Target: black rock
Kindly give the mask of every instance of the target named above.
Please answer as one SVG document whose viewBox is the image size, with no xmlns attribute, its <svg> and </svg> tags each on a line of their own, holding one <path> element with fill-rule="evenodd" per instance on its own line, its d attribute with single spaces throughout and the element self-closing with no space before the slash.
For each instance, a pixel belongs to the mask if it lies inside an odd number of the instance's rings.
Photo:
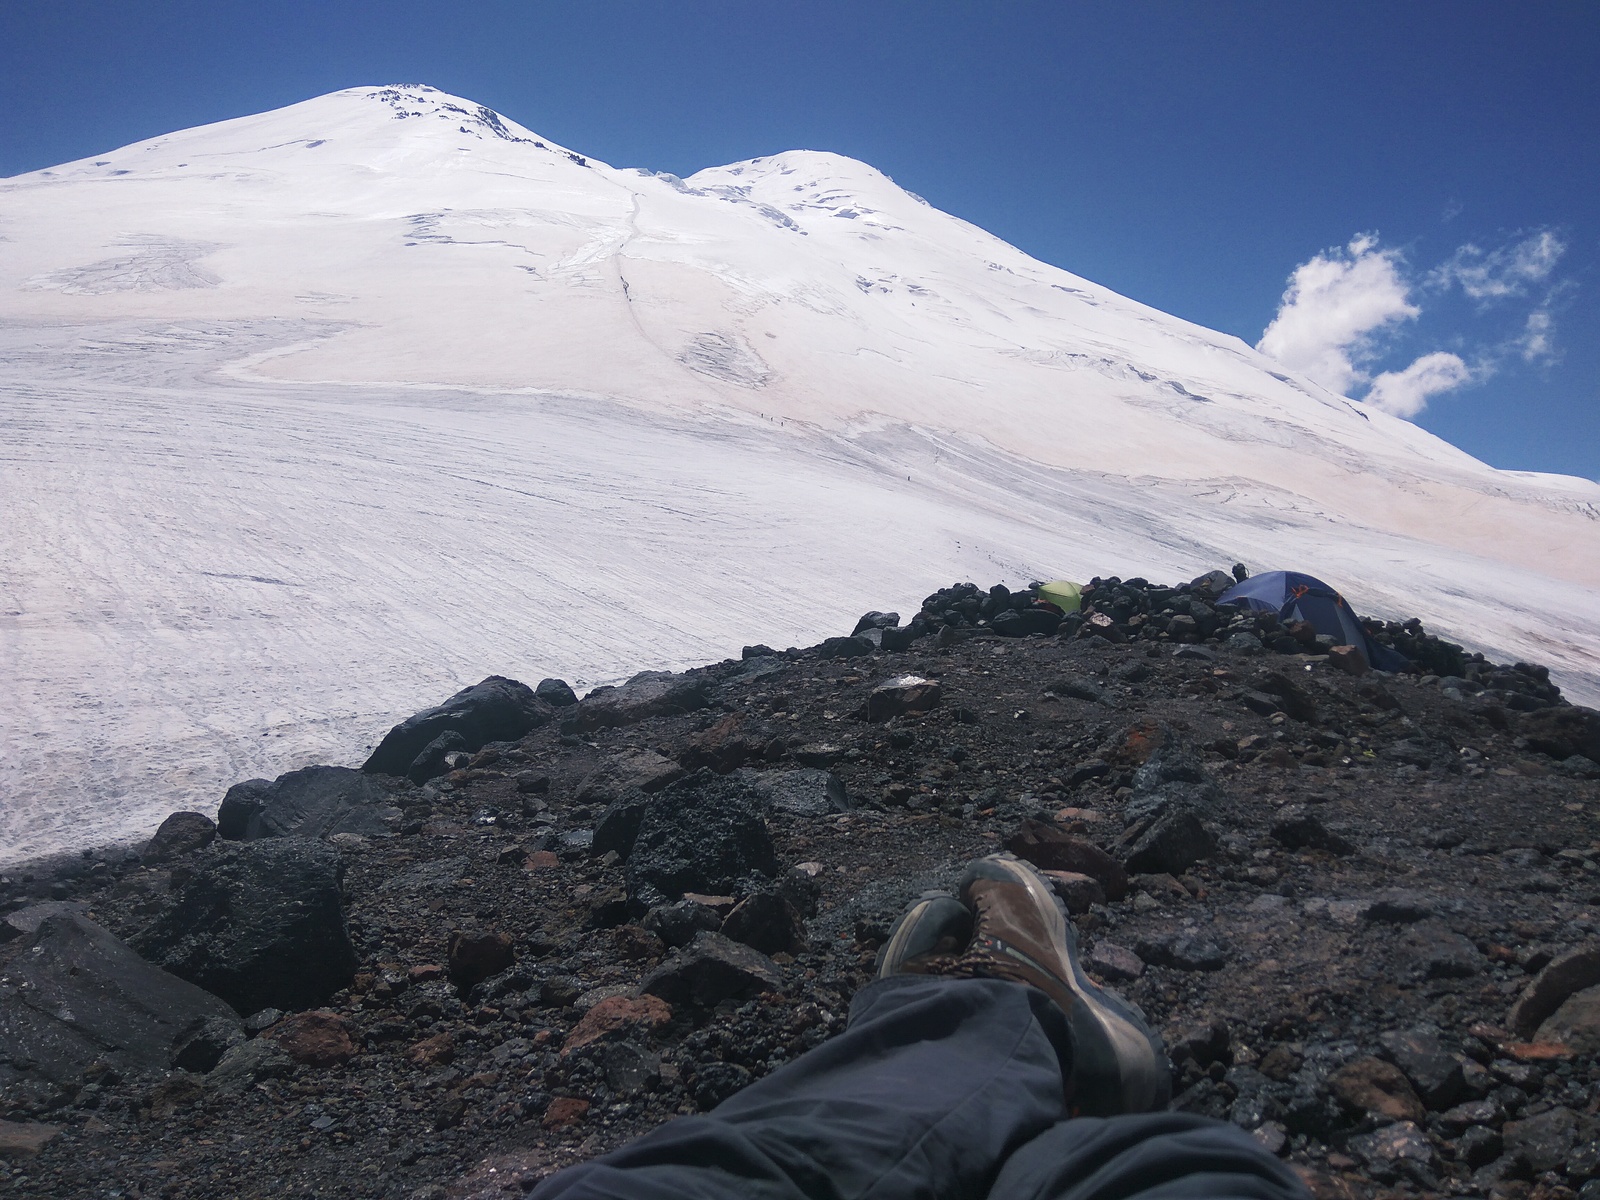
<svg viewBox="0 0 1600 1200">
<path fill-rule="evenodd" d="M 1503 1140 L 1501 1134 L 1489 1127 L 1480 1125 L 1467 1128 L 1458 1139 L 1456 1145 L 1456 1156 L 1470 1168 L 1477 1169 L 1499 1158 L 1503 1151 Z"/>
<path fill-rule="evenodd" d="M 871 640 L 864 636 L 856 635 L 848 637 L 831 637 L 826 639 L 816 647 L 819 658 L 828 659 L 862 657 L 871 655 L 876 648 Z"/>
<path fill-rule="evenodd" d="M 390 792 L 381 784 L 359 771 L 341 767 L 315 766 L 283 774 L 273 781 L 251 780 L 230 787 L 218 811 L 217 832 L 224 839 L 243 841 L 293 836 L 324 838 L 337 833 L 352 833 L 364 836 L 387 836 L 402 813 L 392 805 Z"/>
<path fill-rule="evenodd" d="M 614 850 L 623 861 L 630 856 L 650 798 L 644 792 L 634 791 L 619 798 L 611 803 L 594 827 L 590 848 L 592 854 L 601 855 Z"/>
<path fill-rule="evenodd" d="M 198 812 L 175 812 L 166 818 L 143 850 L 141 856 L 145 862 L 153 864 L 184 856 L 205 848 L 217 835 L 217 826 L 211 819 Z"/>
<path fill-rule="evenodd" d="M 1095 703 L 1103 699 L 1105 693 L 1099 685 L 1088 679 L 1078 676 L 1067 676 L 1052 680 L 1045 685 L 1044 691 L 1057 696 Z"/>
<path fill-rule="evenodd" d="M 193 1072 L 209 1072 L 235 1046 L 244 1042 L 245 1036 L 237 1016 L 230 1012 L 224 1015 L 210 1017 L 185 1030 L 173 1043 L 171 1062 L 174 1067 Z"/>
<path fill-rule="evenodd" d="M 713 1008 L 724 999 L 746 999 L 765 991 L 778 991 L 782 985 L 782 977 L 775 964 L 764 954 L 716 933 L 699 933 L 688 946 L 675 952 L 669 959 L 651 972 L 640 984 L 640 993 L 656 995 L 675 1007 L 682 1005 L 703 1009 Z"/>
<path fill-rule="evenodd" d="M 1020 637 L 1035 633 L 1049 635 L 1057 632 L 1062 622 L 1062 615 L 1054 610 L 1039 607 L 1020 611 L 1008 610 L 998 613 L 991 622 L 994 632 L 1002 636 Z"/>
<path fill-rule="evenodd" d="M 1398 890 L 1392 890 L 1378 894 L 1364 913 L 1366 920 L 1400 924 L 1410 924 L 1427 918 L 1433 914 L 1433 904 L 1426 898 L 1416 893 Z"/>
<path fill-rule="evenodd" d="M 755 790 L 735 777 L 718 777 L 707 768 L 670 786 L 654 797 L 645 809 L 627 866 L 629 895 L 648 904 L 653 894 L 672 900 L 686 892 L 721 893 L 752 872 L 773 877 L 777 872 L 777 860 L 764 817 L 765 803 Z"/>
<path fill-rule="evenodd" d="M 1408 926 L 1396 941 L 1396 949 L 1402 958 L 1409 961 L 1418 975 L 1425 979 L 1454 978 L 1470 978 L 1482 972 L 1488 963 L 1470 940 L 1452 930 L 1442 920 L 1430 919 Z"/>
<path fill-rule="evenodd" d="M 238 1017 L 218 998 L 148 963 L 113 935 L 79 915 L 56 915 L 42 921 L 28 943 L 7 968 L 5 986 L 0 991 L 0 1092 L 28 1078 L 77 1084 L 91 1064 L 102 1060 L 122 1074 L 162 1073 L 174 1065 L 206 1067 L 202 1056 L 175 1065 L 187 1044 L 200 1036 L 219 1041 L 242 1036 Z"/>
<path fill-rule="evenodd" d="M 881 632 L 880 649 L 887 652 L 904 652 L 910 650 L 915 640 L 927 632 L 926 627 L 913 626 L 884 628 Z"/>
<path fill-rule="evenodd" d="M 470 751 L 468 741 L 455 729 L 446 729 L 424 747 L 407 769 L 406 775 L 412 782 L 420 784 L 444 774 L 450 769 L 446 758 L 451 754 Z"/>
<path fill-rule="evenodd" d="M 1217 942 L 1205 936 L 1180 932 L 1170 932 L 1136 942 L 1135 951 L 1146 963 L 1189 971 L 1215 971 L 1226 965 L 1228 954 Z"/>
<path fill-rule="evenodd" d="M 1563 1164 L 1569 1152 L 1580 1142 L 1591 1138 L 1596 1124 L 1594 1118 L 1585 1118 L 1565 1107 L 1555 1107 L 1543 1113 L 1519 1121 L 1507 1121 L 1502 1130 L 1506 1152 L 1524 1162 L 1535 1174 L 1557 1169 Z"/>
<path fill-rule="evenodd" d="M 681 900 L 671 904 L 654 907 L 647 912 L 641 924 L 648 931 L 656 934 L 667 945 L 675 948 L 687 945 L 701 932 L 719 932 L 723 920 L 714 909 L 690 900 Z"/>
<path fill-rule="evenodd" d="M 490 741 L 514 741 L 552 720 L 554 710 L 523 683 L 499 676 L 492 676 L 455 694 L 442 704 L 415 714 L 391 729 L 361 769 L 366 773 L 402 776 L 431 741 L 450 729 L 461 735 L 469 751 L 475 751 Z"/>
<path fill-rule="evenodd" d="M 1191 810 L 1178 810 L 1158 817 L 1147 825 L 1126 847 L 1124 864 L 1129 874 L 1180 874 L 1194 864 L 1214 854 L 1217 848 L 1216 840 Z"/>
<path fill-rule="evenodd" d="M 572 688 L 563 680 L 555 678 L 545 678 L 533 689 L 536 697 L 556 708 L 567 708 L 576 705 L 579 701 Z"/>
<path fill-rule="evenodd" d="M 724 936 L 769 955 L 781 952 L 795 953 L 803 949 L 806 943 L 804 920 L 788 899 L 777 890 L 752 893 L 734 907 L 722 924 L 720 931 Z"/>
<path fill-rule="evenodd" d="M 1600 764 L 1600 712 L 1576 705 L 1564 705 L 1521 714 L 1516 720 L 1516 732 L 1526 740 L 1530 748 L 1560 760 L 1580 755 Z"/>
<path fill-rule="evenodd" d="M 751 1072 L 737 1064 L 719 1060 L 713 1060 L 698 1065 L 695 1070 L 693 1092 L 696 1104 L 701 1111 L 709 1111 L 747 1086 L 752 1080 Z"/>
<path fill-rule="evenodd" d="M 900 621 L 899 613 L 888 613 L 872 611 L 863 615 L 858 621 L 852 631 L 852 636 L 858 635 L 869 629 L 882 630 L 897 627 Z"/>
<path fill-rule="evenodd" d="M 1314 721 L 1316 717 L 1316 706 L 1311 696 L 1294 681 L 1280 672 L 1268 671 L 1256 675 L 1251 681 L 1254 689 L 1274 697 L 1282 711 L 1295 720 L 1306 722 Z"/>
<path fill-rule="evenodd" d="M 347 933 L 340 892 L 340 868 L 337 853 L 314 842 L 298 838 L 261 841 L 226 849 L 193 866 L 159 916 L 130 943 L 147 960 L 225 1000 L 243 1015 L 271 1007 L 292 1011 L 315 1007 L 351 982 L 357 961 Z"/>
<path fill-rule="evenodd" d="M 1447 1109 L 1465 1094 L 1465 1081 L 1461 1060 L 1445 1047 L 1437 1030 L 1426 1027 L 1384 1033 L 1379 1040 L 1387 1056 L 1406 1076 L 1419 1096 L 1431 1110 Z"/>
<path fill-rule="evenodd" d="M 1352 854 L 1356 848 L 1347 839 L 1327 829 L 1316 815 L 1304 805 L 1287 805 L 1276 814 L 1271 827 L 1271 835 L 1289 850 L 1310 849 L 1322 850 L 1338 855 Z"/>
</svg>

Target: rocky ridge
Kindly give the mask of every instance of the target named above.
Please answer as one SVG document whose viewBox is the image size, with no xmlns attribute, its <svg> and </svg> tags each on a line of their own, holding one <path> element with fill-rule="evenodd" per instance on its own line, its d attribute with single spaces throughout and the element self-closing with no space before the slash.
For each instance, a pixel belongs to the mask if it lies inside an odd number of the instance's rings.
<svg viewBox="0 0 1600 1200">
<path fill-rule="evenodd" d="M 1417 674 L 1385 675 L 1309 630 L 1215 604 L 1231 576 L 1216 572 L 1178 587 L 1095 579 L 1082 613 L 1063 618 L 1022 593 L 963 584 L 934 593 L 911 620 L 869 612 L 849 635 L 673 674 L 650 672 L 579 699 L 562 683 L 490 679 L 394 727 L 362 771 L 325 766 L 231 788 L 217 815 L 175 813 L 144 848 L 15 870 L 0 880 L 0 1184 L 17 1196 L 516 1196 L 562 1164 L 603 1151 L 675 1114 L 705 1109 L 834 1033 L 899 908 L 923 889 L 948 886 L 966 859 L 1005 847 L 1044 868 L 1078 928 L 1089 970 L 1143 1007 L 1173 1049 L 1176 1107 L 1238 1122 L 1298 1168 L 1319 1196 L 1600 1197 L 1600 841 L 1600 714 L 1566 704 L 1541 667 L 1493 664 L 1429 636 L 1418 621 L 1367 626 L 1416 662 Z"/>
</svg>

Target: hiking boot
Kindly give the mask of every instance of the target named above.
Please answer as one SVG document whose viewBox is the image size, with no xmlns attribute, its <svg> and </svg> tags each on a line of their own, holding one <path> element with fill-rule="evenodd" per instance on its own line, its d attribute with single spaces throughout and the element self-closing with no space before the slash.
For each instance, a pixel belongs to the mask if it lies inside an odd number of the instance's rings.
<svg viewBox="0 0 1600 1200">
<path fill-rule="evenodd" d="M 874 976 L 879 979 L 902 973 L 902 967 L 908 959 L 942 955 L 955 955 L 965 948 L 972 936 L 973 914 L 964 904 L 947 894 L 937 894 L 914 901 L 896 921 L 876 959 Z"/>
<path fill-rule="evenodd" d="M 1162 1042 L 1131 1005 L 1091 983 L 1080 967 L 1074 931 L 1045 882 L 1026 864 L 1006 854 L 972 861 L 963 876 L 958 895 L 974 912 L 974 933 L 964 952 L 954 956 L 933 955 L 902 966 L 907 972 L 998 979 L 1023 983 L 1043 991 L 1066 1016 L 1073 1046 L 1067 1081 L 1069 1106 L 1074 1115 L 1107 1116 L 1164 1109 L 1170 1095 L 1170 1067 Z"/>
</svg>

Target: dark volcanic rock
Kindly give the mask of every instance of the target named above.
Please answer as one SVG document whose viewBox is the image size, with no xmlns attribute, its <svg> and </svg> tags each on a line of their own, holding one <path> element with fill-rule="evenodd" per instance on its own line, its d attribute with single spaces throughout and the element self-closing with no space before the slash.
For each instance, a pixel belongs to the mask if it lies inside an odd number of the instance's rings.
<svg viewBox="0 0 1600 1200">
<path fill-rule="evenodd" d="M 563 680 L 555 678 L 547 678 L 540 681 L 534 690 L 536 697 L 556 708 L 569 708 L 579 703 L 578 698 L 571 687 Z"/>
<path fill-rule="evenodd" d="M 873 688 L 859 716 L 870 722 L 887 721 L 897 716 L 928 712 L 939 705 L 943 690 L 937 681 L 914 675 L 905 675 L 890 679 Z"/>
<path fill-rule="evenodd" d="M 217 826 L 211 819 L 198 812 L 175 812 L 165 819 L 143 850 L 142 857 L 147 862 L 154 863 L 183 856 L 205 848 L 216 838 Z"/>
<path fill-rule="evenodd" d="M 361 769 L 368 773 L 402 776 L 428 745 L 447 730 L 458 733 L 472 752 L 491 741 L 513 741 L 551 720 L 553 707 L 537 698 L 532 689 L 517 681 L 494 675 L 453 695 L 441 705 L 417 713 L 390 729 Z"/>
<path fill-rule="evenodd" d="M 623 861 L 630 856 L 642 821 L 651 798 L 642 792 L 634 792 L 618 798 L 609 805 L 595 826 L 589 848 L 591 853 L 598 856 L 614 851 Z"/>
<path fill-rule="evenodd" d="M 678 715 L 703 709 L 709 702 L 703 680 L 667 672 L 647 671 L 635 675 L 618 687 L 595 688 L 578 704 L 577 719 L 579 728 L 584 731 L 607 727 L 628 726 L 653 717 Z"/>
<path fill-rule="evenodd" d="M 800 914 L 789 900 L 775 890 L 750 894 L 729 912 L 720 929 L 722 935 L 769 955 L 781 952 L 796 953 L 805 947 L 805 924 Z"/>
<path fill-rule="evenodd" d="M 314 1007 L 351 982 L 357 963 L 346 929 L 339 884 L 339 860 L 334 851 L 299 838 L 263 841 L 224 849 L 195 864 L 157 919 L 131 941 L 144 958 L 224 999 L 243 1015 L 271 1007 L 293 1010 Z"/>
<path fill-rule="evenodd" d="M 1464 1095 L 1465 1082 L 1461 1060 L 1445 1047 L 1437 1030 L 1425 1027 L 1384 1033 L 1379 1039 L 1386 1054 L 1405 1075 L 1428 1108 L 1438 1110 L 1448 1108 Z"/>
<path fill-rule="evenodd" d="M 1516 731 L 1526 740 L 1531 748 L 1562 761 L 1578 754 L 1600 764 L 1600 711 L 1574 705 L 1540 709 L 1536 711 L 1519 714 L 1516 721 Z"/>
<path fill-rule="evenodd" d="M 1272 836 L 1289 850 L 1310 849 L 1321 850 L 1338 855 L 1350 855 L 1356 847 L 1345 838 L 1327 829 L 1318 816 L 1305 805 L 1287 805 L 1275 816 L 1271 829 Z"/>
<path fill-rule="evenodd" d="M 876 648 L 871 640 L 862 634 L 848 637 L 829 637 L 817 646 L 816 650 L 819 657 L 824 659 L 862 657 L 873 654 Z"/>
<path fill-rule="evenodd" d="M 1126 847 L 1125 866 L 1129 874 L 1166 873 L 1176 875 L 1216 852 L 1216 840 L 1192 811 L 1178 811 L 1157 818 Z"/>
<path fill-rule="evenodd" d="M 218 998 L 152 965 L 106 931 L 83 917 L 62 915 L 44 920 L 0 983 L 0 1094 L 11 1084 L 33 1077 L 60 1083 L 78 1081 L 97 1060 L 125 1073 L 163 1072 L 173 1065 L 207 1068 L 217 1060 L 206 1052 L 184 1056 L 190 1044 L 206 1037 L 217 1043 L 242 1036 L 237 1015 Z"/>
<path fill-rule="evenodd" d="M 388 836 L 391 822 L 401 817 L 386 787 L 359 771 L 333 766 L 313 766 L 281 775 L 275 781 L 251 780 L 234 785 L 226 794 L 218 811 L 217 832 L 224 839 L 243 841 L 294 836 L 322 839 L 341 832 L 366 836 Z"/>
<path fill-rule="evenodd" d="M 753 789 L 734 777 L 719 777 L 706 769 L 668 787 L 651 800 L 644 812 L 627 865 L 629 897 L 649 908 L 662 899 L 675 900 L 687 892 L 722 894 L 753 872 L 773 877 L 779 868 L 764 817 L 765 803 Z"/>
<path fill-rule="evenodd" d="M 716 933 L 701 933 L 690 943 L 649 974 L 640 985 L 641 993 L 657 996 L 674 1006 L 687 1005 L 702 1009 L 712 1008 L 724 999 L 750 997 L 765 991 L 778 991 L 782 985 L 781 974 L 769 958 L 756 950 Z"/>
<path fill-rule="evenodd" d="M 457 929 L 450 933 L 447 943 L 448 966 L 452 980 L 463 988 L 469 988 L 505 970 L 514 960 L 514 939 L 503 931 L 463 930 Z"/>
<path fill-rule="evenodd" d="M 1228 958 L 1226 951 L 1215 941 L 1203 935 L 1180 932 L 1171 932 L 1139 940 L 1134 947 L 1140 958 L 1151 965 L 1171 967 L 1186 971 L 1216 971 L 1226 965 Z"/>
<path fill-rule="evenodd" d="M 415 783 L 420 784 L 446 773 L 449 769 L 448 758 L 451 754 L 469 752 L 470 748 L 466 739 L 455 729 L 446 729 L 424 747 L 406 770 L 406 777 Z"/>
</svg>

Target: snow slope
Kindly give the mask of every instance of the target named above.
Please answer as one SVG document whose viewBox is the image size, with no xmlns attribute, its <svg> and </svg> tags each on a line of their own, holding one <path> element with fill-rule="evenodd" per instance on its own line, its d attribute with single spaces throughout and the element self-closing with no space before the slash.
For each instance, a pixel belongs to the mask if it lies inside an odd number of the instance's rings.
<svg viewBox="0 0 1600 1200">
<path fill-rule="evenodd" d="M 1233 561 L 1310 569 L 1378 615 L 1414 614 L 1497 657 L 1543 660 L 1574 699 L 1600 699 L 1600 484 L 1494 470 L 1411 425 L 1317 388 L 1233 338 L 1183 322 L 1043 263 L 920 200 L 862 162 L 801 150 L 676 178 L 589 161 L 478 105 L 420 86 L 353 89 L 0 182 L 0 685 L 0 860 L 145 831 L 174 807 L 212 808 L 229 782 L 317 761 L 355 762 L 393 720 L 491 672 L 591 683 L 736 653 L 746 641 L 807 643 L 962 576 L 983 582 L 1112 571 L 1173 579 Z"/>
</svg>

